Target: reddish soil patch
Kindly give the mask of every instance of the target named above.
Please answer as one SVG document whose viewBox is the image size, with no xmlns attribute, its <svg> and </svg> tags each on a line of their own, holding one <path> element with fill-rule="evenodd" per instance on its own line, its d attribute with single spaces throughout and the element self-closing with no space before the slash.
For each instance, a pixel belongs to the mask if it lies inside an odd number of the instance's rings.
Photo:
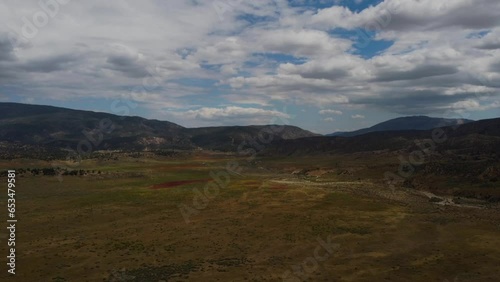
<svg viewBox="0 0 500 282">
<path fill-rule="evenodd" d="M 196 169 L 204 166 L 197 164 L 178 164 L 180 165 L 175 165 L 165 166 L 159 167 L 159 170 L 166 171 L 170 171 L 182 169 Z"/>
<path fill-rule="evenodd" d="M 174 181 L 166 182 L 158 184 L 153 185 L 151 188 L 154 189 L 169 188 L 183 185 L 188 184 L 198 183 L 211 181 L 213 179 L 208 178 L 208 179 L 187 180 Z"/>
</svg>

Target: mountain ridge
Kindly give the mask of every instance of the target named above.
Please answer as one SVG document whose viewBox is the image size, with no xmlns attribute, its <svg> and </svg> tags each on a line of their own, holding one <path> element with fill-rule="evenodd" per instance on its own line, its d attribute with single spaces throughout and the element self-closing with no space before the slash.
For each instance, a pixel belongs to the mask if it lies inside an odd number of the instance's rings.
<svg viewBox="0 0 500 282">
<path fill-rule="evenodd" d="M 69 149 L 76 150 L 83 142 L 93 150 L 153 151 L 158 150 L 209 150 L 229 152 L 236 152 L 258 143 L 259 153 L 271 155 L 308 154 L 335 152 L 346 153 L 383 150 L 395 151 L 400 150 L 411 150 L 417 148 L 414 141 L 429 140 L 432 136 L 432 130 L 395 130 L 370 132 L 353 136 L 324 136 L 290 125 L 213 126 L 209 127 L 187 128 L 171 122 L 147 119 L 135 116 L 119 116 L 106 113 L 76 110 L 49 106 L 28 105 L 16 103 L 0 103 L 0 146 L 6 152 L 30 151 L 45 152 L 51 148 L 60 152 Z M 439 146 L 440 150 L 449 149 L 460 149 L 478 152 L 500 154 L 500 118 L 476 121 L 465 121 L 459 126 L 445 126 L 441 128 L 447 135 L 450 142 Z M 101 122 L 108 119 L 113 128 L 101 128 Z"/>
<path fill-rule="evenodd" d="M 463 119 L 456 119 L 442 118 L 423 116 L 412 116 L 400 117 L 388 120 L 374 125 L 370 127 L 348 132 L 335 132 L 330 134 L 326 134 L 326 136 L 340 136 L 349 137 L 361 135 L 373 132 L 389 131 L 410 130 L 427 130 L 440 127 L 459 125 L 467 123 L 473 122 L 473 120 Z"/>
<path fill-rule="evenodd" d="M 42 145 L 56 147 L 74 146 L 82 140 L 89 139 L 102 139 L 100 143 L 96 148 L 104 149 L 146 150 L 167 148 L 186 149 L 193 149 L 200 148 L 214 150 L 233 150 L 244 140 L 266 132 L 273 132 L 274 139 L 290 139 L 315 136 L 319 135 L 295 126 L 286 125 L 280 126 L 281 130 L 275 130 L 276 125 L 224 126 L 189 128 L 167 121 L 152 120 L 136 116 L 120 116 L 107 113 L 79 110 L 50 106 L 29 105 L 17 103 L 0 103 L 0 141 L 9 142 L 17 142 L 30 145 Z"/>
<path fill-rule="evenodd" d="M 431 144 L 436 151 L 459 150 L 473 154 L 490 154 L 500 156 L 500 118 L 494 118 L 471 122 L 458 126 L 450 126 L 426 130 L 377 131 L 351 137 L 341 136 L 330 136 L 302 138 L 294 140 L 282 140 L 267 147 L 263 154 L 272 155 L 299 155 L 333 153 L 373 152 L 383 150 L 394 151 L 403 150 L 409 152 L 422 150 L 417 143 L 424 142 Z M 435 130 L 442 135 L 443 141 L 435 141 Z"/>
</svg>

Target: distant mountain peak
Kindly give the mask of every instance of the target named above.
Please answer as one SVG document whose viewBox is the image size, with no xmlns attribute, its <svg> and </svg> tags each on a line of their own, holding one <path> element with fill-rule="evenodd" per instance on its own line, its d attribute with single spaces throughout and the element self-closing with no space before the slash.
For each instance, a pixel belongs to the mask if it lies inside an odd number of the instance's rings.
<svg viewBox="0 0 500 282">
<path fill-rule="evenodd" d="M 425 116 L 420 115 L 418 116 L 408 116 L 395 118 L 390 120 L 379 123 L 371 127 L 349 132 L 336 132 L 331 134 L 327 134 L 327 136 L 341 136 L 348 137 L 360 135 L 372 132 L 387 131 L 421 130 L 427 130 L 435 128 L 442 127 L 465 124 L 473 121 L 472 120 L 464 119 L 441 118 Z"/>
</svg>

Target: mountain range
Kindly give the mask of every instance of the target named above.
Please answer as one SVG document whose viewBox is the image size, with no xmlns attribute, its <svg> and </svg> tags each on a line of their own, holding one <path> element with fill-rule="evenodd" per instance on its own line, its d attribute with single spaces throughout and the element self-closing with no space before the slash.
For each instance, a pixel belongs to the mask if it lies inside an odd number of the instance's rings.
<svg viewBox="0 0 500 282">
<path fill-rule="evenodd" d="M 410 130 L 427 130 L 435 128 L 442 127 L 460 125 L 474 121 L 466 119 L 456 119 L 436 118 L 424 116 L 409 116 L 407 117 L 402 117 L 389 120 L 375 125 L 371 127 L 349 132 L 336 132 L 331 134 L 327 134 L 327 136 L 342 136 L 347 137 L 356 136 L 372 132 L 387 131 Z"/>
<path fill-rule="evenodd" d="M 412 152 L 430 149 L 434 153 L 448 153 L 456 155 L 484 155 L 496 157 L 500 156 L 500 118 L 496 118 L 466 123 L 462 125 L 441 127 L 437 129 L 423 130 L 393 130 L 372 132 L 351 137 L 339 136 L 310 137 L 291 140 L 282 140 L 275 142 L 266 148 L 265 153 L 269 155 L 304 155 L 323 154 L 391 151 L 395 152 L 400 151 Z"/>
<path fill-rule="evenodd" d="M 230 152 L 239 150 L 243 146 L 257 146 L 262 153 L 275 155 L 308 154 L 331 152 L 343 152 L 347 153 L 364 151 L 412 149 L 417 147 L 415 141 L 432 139 L 432 128 L 442 127 L 449 142 L 439 147 L 440 150 L 449 149 L 472 150 L 485 153 L 500 153 L 500 118 L 479 121 L 433 118 L 422 116 L 406 117 L 390 120 L 365 129 L 342 133 L 335 133 L 331 136 L 322 136 L 295 126 L 264 125 L 187 128 L 171 122 L 147 119 L 134 116 L 121 116 L 105 113 L 70 109 L 57 107 L 14 103 L 0 103 L 0 147 L 5 154 L 16 154 L 20 151 L 37 151 L 41 154 L 46 154 L 48 150 L 67 150 L 68 148 L 89 147 L 92 151 L 99 150 L 147 151 L 168 149 L 191 150 L 204 149 Z"/>
<path fill-rule="evenodd" d="M 318 135 L 294 126 L 281 126 L 276 131 L 277 126 L 270 125 L 258 126 L 229 126 L 194 128 L 186 128 L 172 122 L 147 119 L 135 116 L 121 116 L 105 113 L 70 109 L 50 106 L 32 105 L 13 103 L 0 103 L 0 141 L 11 143 L 42 146 L 55 148 L 76 147 L 83 139 L 93 144 L 94 150 L 140 150 L 171 149 L 194 149 L 199 148 L 226 151 L 236 150 L 240 143 L 268 132 L 274 132 L 273 140 L 318 136 Z"/>
</svg>

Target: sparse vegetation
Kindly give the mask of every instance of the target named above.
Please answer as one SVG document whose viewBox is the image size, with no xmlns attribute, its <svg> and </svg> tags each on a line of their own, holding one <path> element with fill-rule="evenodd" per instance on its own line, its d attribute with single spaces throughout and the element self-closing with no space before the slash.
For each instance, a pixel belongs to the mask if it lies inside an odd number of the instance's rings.
<svg viewBox="0 0 500 282">
<path fill-rule="evenodd" d="M 416 194 L 418 190 L 399 187 L 393 191 L 381 180 L 386 169 L 395 165 L 390 159 L 368 154 L 354 158 L 348 155 L 279 158 L 273 157 L 260 158 L 257 166 L 246 162 L 244 157 L 200 151 L 189 156 L 132 155 L 118 152 L 84 160 L 78 168 L 63 170 L 62 183 L 53 173 L 61 170 L 64 166 L 41 160 L 17 160 L 0 162 L 1 168 L 14 167 L 19 170 L 19 215 L 23 237 L 19 250 L 19 259 L 23 265 L 23 271 L 29 281 L 228 281 L 237 277 L 249 281 L 279 281 L 279 275 L 310 256 L 318 239 L 330 236 L 340 247 L 338 254 L 323 263 L 313 280 L 327 280 L 331 277 L 343 277 L 352 281 L 416 281 L 425 273 L 430 281 L 457 276 L 457 271 L 470 274 L 478 281 L 493 281 L 500 256 L 499 227 L 500 214 L 496 203 L 465 198 L 442 202 Z M 195 188 L 202 188 L 205 183 L 188 181 L 208 178 L 211 171 L 224 170 L 229 160 L 238 160 L 242 167 L 241 173 L 232 175 L 228 186 L 187 224 L 179 211 L 178 203 L 192 203 Z M 424 175 L 422 170 L 411 180 L 417 189 L 422 189 Z M 179 183 L 168 188 L 152 189 L 158 183 Z M 428 179 L 433 186 L 444 187 L 439 178 Z M 473 205 L 486 208 L 465 208 L 457 205 Z M 304 178 L 298 178 L 293 171 L 300 171 Z M 458 180 L 454 185 L 468 185 Z"/>
</svg>

